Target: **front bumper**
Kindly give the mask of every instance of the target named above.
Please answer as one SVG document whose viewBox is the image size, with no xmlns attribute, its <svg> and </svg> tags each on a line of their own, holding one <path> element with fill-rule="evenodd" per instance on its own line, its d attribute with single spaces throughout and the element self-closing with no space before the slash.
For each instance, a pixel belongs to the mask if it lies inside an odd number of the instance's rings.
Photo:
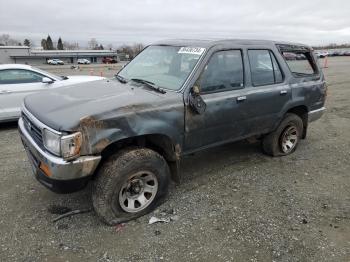
<svg viewBox="0 0 350 262">
<path fill-rule="evenodd" d="M 37 179 L 44 185 L 54 192 L 63 193 L 67 193 L 76 191 L 84 187 L 97 167 L 101 159 L 101 156 L 82 156 L 72 161 L 67 161 L 59 157 L 57 157 L 45 151 L 37 145 L 24 126 L 22 118 L 20 118 L 18 124 L 20 135 L 34 173 Z M 41 169 L 40 166 L 46 166 L 47 169 Z M 48 168 L 49 172 L 47 172 Z"/>
<path fill-rule="evenodd" d="M 314 110 L 308 112 L 308 122 L 312 122 L 318 120 L 322 116 L 326 109 L 327 108 L 324 107 Z"/>
</svg>

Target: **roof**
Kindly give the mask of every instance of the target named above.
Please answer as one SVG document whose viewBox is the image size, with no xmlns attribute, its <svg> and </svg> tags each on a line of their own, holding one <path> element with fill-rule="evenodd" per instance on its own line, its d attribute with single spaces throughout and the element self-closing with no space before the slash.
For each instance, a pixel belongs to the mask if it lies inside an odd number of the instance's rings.
<svg viewBox="0 0 350 262">
<path fill-rule="evenodd" d="M 33 69 L 33 67 L 29 65 L 21 64 L 0 64 L 0 70 L 7 69 Z"/>
<path fill-rule="evenodd" d="M 242 39 L 168 39 L 170 40 L 166 40 L 155 42 L 154 45 L 163 45 L 186 46 L 192 46 L 208 48 L 218 45 L 238 45 L 242 46 L 247 45 L 252 45 L 256 46 L 261 45 L 274 45 L 278 44 L 283 45 L 304 46 L 308 46 L 303 44 L 290 42 L 281 41 L 265 40 Z"/>
<path fill-rule="evenodd" d="M 25 46 L 0 46 L 0 49 L 28 49 L 31 47 Z"/>
</svg>

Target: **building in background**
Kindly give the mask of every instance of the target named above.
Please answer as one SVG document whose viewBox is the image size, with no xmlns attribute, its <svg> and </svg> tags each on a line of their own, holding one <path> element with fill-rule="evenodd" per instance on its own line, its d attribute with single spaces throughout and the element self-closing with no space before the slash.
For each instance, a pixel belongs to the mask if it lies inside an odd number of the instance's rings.
<svg viewBox="0 0 350 262">
<path fill-rule="evenodd" d="M 26 46 L 0 46 L 0 64 L 4 64 L 15 63 L 15 60 L 11 57 L 14 56 L 26 56 L 30 55 L 30 48 Z"/>
<path fill-rule="evenodd" d="M 31 49 L 25 46 L 0 46 L 0 64 L 15 63 L 22 64 L 39 65 L 46 64 L 47 60 L 56 58 L 61 60 L 67 64 L 76 64 L 78 59 L 88 59 L 92 63 L 102 63 L 102 60 L 109 60 L 105 58 L 110 58 L 116 61 L 120 61 L 119 57 L 116 51 L 108 50 L 39 50 Z"/>
</svg>

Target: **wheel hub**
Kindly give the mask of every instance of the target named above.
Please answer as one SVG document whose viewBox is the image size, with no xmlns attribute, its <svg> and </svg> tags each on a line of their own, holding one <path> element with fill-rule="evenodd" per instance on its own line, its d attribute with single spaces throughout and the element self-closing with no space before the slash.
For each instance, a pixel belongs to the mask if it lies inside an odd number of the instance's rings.
<svg viewBox="0 0 350 262">
<path fill-rule="evenodd" d="M 156 176 L 152 172 L 146 171 L 140 171 L 130 177 L 123 185 L 119 193 L 119 202 L 120 206 L 123 210 L 127 212 L 132 213 L 138 212 L 144 209 L 151 204 L 155 197 L 157 193 L 158 189 L 158 181 Z"/>
<path fill-rule="evenodd" d="M 127 188 L 127 192 L 129 196 L 134 196 L 140 194 L 143 189 L 144 185 L 141 179 L 135 179 L 131 181 L 128 184 Z"/>
<path fill-rule="evenodd" d="M 284 153 L 288 153 L 292 151 L 295 147 L 298 141 L 299 136 L 298 135 L 298 131 L 296 127 L 294 126 L 290 126 L 286 128 L 282 134 L 281 139 L 281 148 Z"/>
</svg>

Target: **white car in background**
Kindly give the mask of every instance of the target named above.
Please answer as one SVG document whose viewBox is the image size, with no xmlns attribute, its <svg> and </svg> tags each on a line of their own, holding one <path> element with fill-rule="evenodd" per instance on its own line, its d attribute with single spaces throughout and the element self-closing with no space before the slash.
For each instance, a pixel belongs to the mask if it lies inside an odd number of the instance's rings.
<svg viewBox="0 0 350 262">
<path fill-rule="evenodd" d="M 90 64 L 91 63 L 90 60 L 86 59 L 78 59 L 77 62 L 79 64 Z"/>
<path fill-rule="evenodd" d="M 14 64 L 5 64 L 0 66 L 0 122 L 4 122 L 16 120 L 20 117 L 20 110 L 24 97 L 30 94 L 47 90 L 54 88 L 62 87 L 79 83 L 101 80 L 106 78 L 95 76 L 91 76 L 79 75 L 63 77 L 54 75 L 50 73 L 28 65 Z"/>
<path fill-rule="evenodd" d="M 318 50 L 313 53 L 319 58 L 326 58 L 324 57 L 329 56 L 329 53 L 327 51 L 322 51 Z"/>
<path fill-rule="evenodd" d="M 58 59 L 49 59 L 48 61 L 47 59 L 47 64 L 54 65 L 64 65 L 64 62 L 62 60 Z"/>
</svg>

